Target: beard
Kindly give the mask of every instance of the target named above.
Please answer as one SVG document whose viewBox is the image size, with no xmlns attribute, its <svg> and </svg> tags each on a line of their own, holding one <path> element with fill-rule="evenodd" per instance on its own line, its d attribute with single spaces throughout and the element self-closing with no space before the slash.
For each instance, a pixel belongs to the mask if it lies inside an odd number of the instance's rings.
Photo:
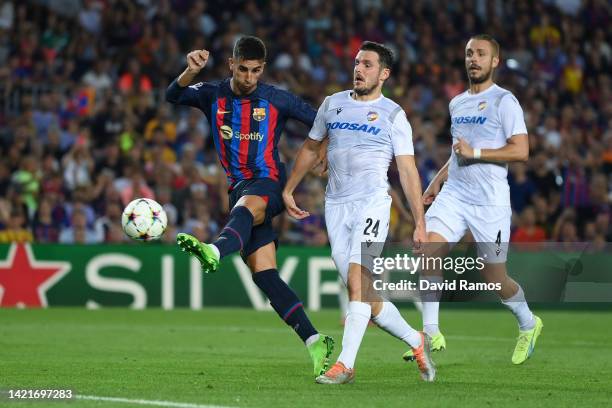
<svg viewBox="0 0 612 408">
<path fill-rule="evenodd" d="M 353 91 L 356 95 L 361 96 L 370 95 L 377 87 L 377 85 L 375 84 L 370 87 L 369 88 L 364 86 L 360 88 L 355 87 L 354 86 Z"/>
<path fill-rule="evenodd" d="M 474 84 L 480 84 L 488 80 L 492 77 L 493 69 L 490 68 L 489 70 L 485 72 L 481 69 L 480 71 L 481 75 L 479 76 L 471 76 L 468 67 L 468 77 L 471 83 Z"/>
</svg>

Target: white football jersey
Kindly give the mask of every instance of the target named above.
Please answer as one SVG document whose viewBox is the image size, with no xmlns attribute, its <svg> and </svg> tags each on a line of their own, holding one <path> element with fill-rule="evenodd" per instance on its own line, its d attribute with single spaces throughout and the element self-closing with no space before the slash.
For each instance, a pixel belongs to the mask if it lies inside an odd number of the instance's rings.
<svg viewBox="0 0 612 408">
<path fill-rule="evenodd" d="M 323 140 L 327 134 L 329 138 L 328 155 L 328 184 L 326 190 L 326 203 L 343 203 L 368 197 L 374 194 L 388 194 L 389 185 L 387 176 L 388 168 L 393 157 L 400 155 L 413 155 L 412 130 L 405 113 L 398 104 L 383 96 L 371 101 L 355 101 L 351 95 L 352 91 L 343 91 L 327 97 L 319 108 L 309 137 L 315 140 Z"/>
<path fill-rule="evenodd" d="M 451 118 L 451 133 L 454 145 L 460 137 L 465 139 L 472 148 L 495 149 L 503 147 L 513 135 L 522 134 L 527 134 L 522 108 L 517 100 L 511 92 L 494 84 L 486 90 L 477 94 L 470 94 L 467 90 L 452 99 L 449 105 L 449 110 Z M 510 196 L 507 178 L 507 165 L 485 162 L 478 160 L 459 159 L 453 149 L 449 168 L 448 179 L 443 188 L 450 195 L 462 201 L 477 205 L 510 206 Z"/>
</svg>

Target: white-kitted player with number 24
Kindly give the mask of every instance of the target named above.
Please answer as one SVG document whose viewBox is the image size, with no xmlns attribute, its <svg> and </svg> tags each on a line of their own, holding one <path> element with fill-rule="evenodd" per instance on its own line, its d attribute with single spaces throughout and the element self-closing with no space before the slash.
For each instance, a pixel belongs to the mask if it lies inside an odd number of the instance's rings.
<svg viewBox="0 0 612 408">
<path fill-rule="evenodd" d="M 395 157 L 403 190 L 408 199 L 416 225 L 414 236 L 415 247 L 423 245 L 426 240 L 424 213 L 421 197 L 421 185 L 413 154 L 412 131 L 404 111 L 399 105 L 382 95 L 383 82 L 389 77 L 393 59 L 391 51 L 383 45 L 364 41 L 355 59 L 353 90 L 343 91 L 327 97 L 319 109 L 313 126 L 296 159 L 295 166 L 283 192 L 284 202 L 289 215 L 299 219 L 309 216 L 308 212 L 300 209 L 293 199 L 293 191 L 307 172 L 317 162 L 320 143 L 329 137 L 328 156 L 329 177 L 325 200 L 325 218 L 334 261 L 349 291 L 349 303 L 345 323 L 341 353 L 336 363 L 315 381 L 322 384 L 340 384 L 353 382 L 355 358 L 370 319 L 387 332 L 405 342 L 417 360 L 421 376 L 426 381 L 434 381 L 435 367 L 429 355 L 430 346 L 428 336 L 413 329 L 403 318 L 395 306 L 382 298 L 372 290 L 371 265 L 374 258 L 379 256 L 388 233 L 391 202 L 387 173 L 391 161 Z"/>
</svg>

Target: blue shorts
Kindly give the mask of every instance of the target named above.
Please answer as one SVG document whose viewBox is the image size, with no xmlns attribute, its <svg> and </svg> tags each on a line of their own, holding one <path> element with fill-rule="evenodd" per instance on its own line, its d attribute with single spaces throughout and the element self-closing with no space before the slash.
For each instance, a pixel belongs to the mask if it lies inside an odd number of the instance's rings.
<svg viewBox="0 0 612 408">
<path fill-rule="evenodd" d="M 262 197 L 267 203 L 265 218 L 262 224 L 253 227 L 250 238 L 242 250 L 241 255 L 246 263 L 246 258 L 260 248 L 273 241 L 278 248 L 278 236 L 272 226 L 272 219 L 283 212 L 285 208 L 282 196 L 282 190 L 284 186 L 284 177 L 281 182 L 266 178 L 259 178 L 255 179 L 243 180 L 236 184 L 229 194 L 229 204 L 230 208 L 234 207 L 241 197 L 248 195 L 254 195 Z"/>
</svg>

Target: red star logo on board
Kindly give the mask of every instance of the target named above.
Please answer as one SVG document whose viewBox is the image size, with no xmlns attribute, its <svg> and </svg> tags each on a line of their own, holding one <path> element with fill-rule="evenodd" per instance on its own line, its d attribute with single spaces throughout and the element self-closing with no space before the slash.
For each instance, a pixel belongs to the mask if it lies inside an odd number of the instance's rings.
<svg viewBox="0 0 612 408">
<path fill-rule="evenodd" d="M 29 244 L 12 244 L 5 260 L 0 262 L 0 307 L 47 307 L 46 291 L 61 279 L 70 269 L 70 262 L 46 261 L 39 261 L 35 259 Z"/>
</svg>

